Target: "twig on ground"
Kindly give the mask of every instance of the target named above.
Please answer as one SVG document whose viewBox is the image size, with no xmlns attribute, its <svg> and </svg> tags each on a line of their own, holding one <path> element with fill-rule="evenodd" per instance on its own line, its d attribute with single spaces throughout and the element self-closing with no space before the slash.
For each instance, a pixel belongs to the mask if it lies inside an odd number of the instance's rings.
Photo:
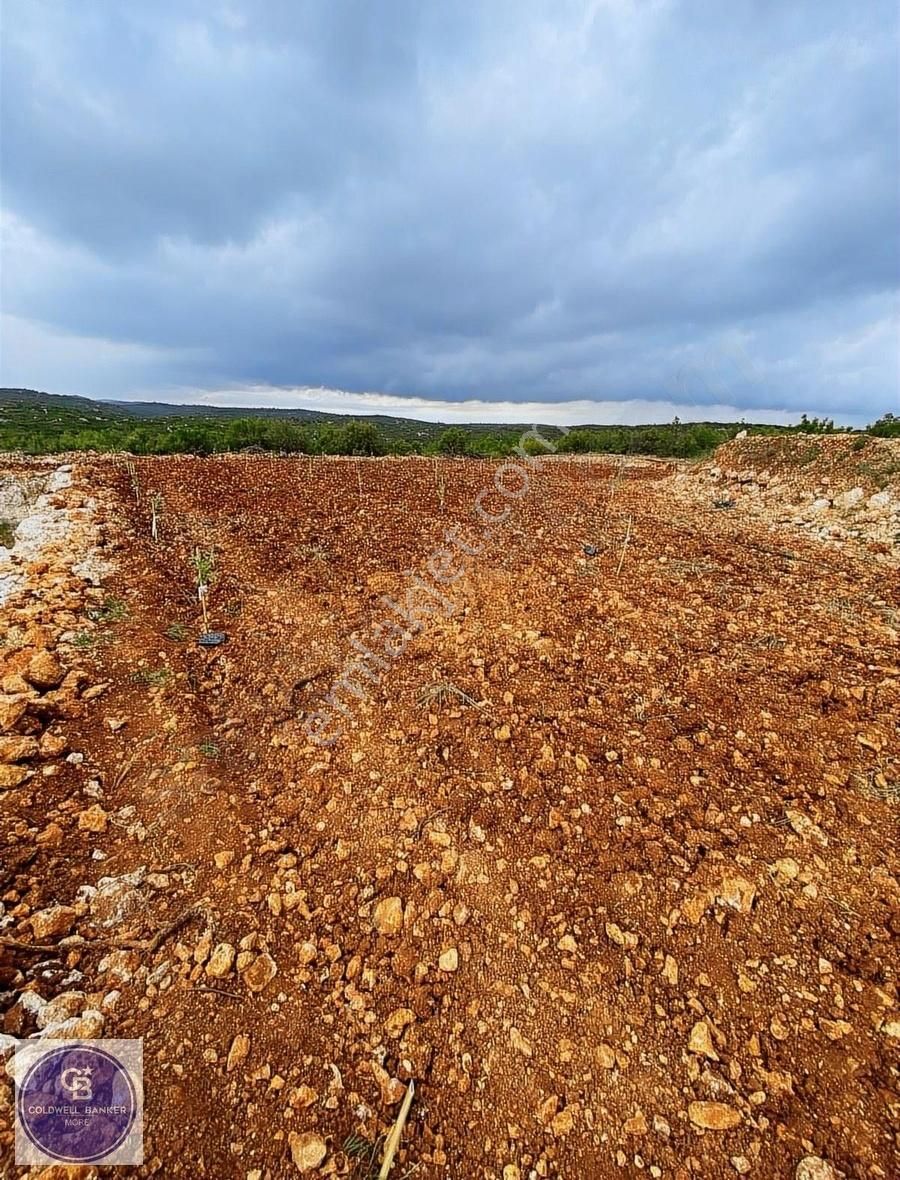
<svg viewBox="0 0 900 1180">
<path fill-rule="evenodd" d="M 421 707 L 436 701 L 439 705 L 445 703 L 449 698 L 453 697 L 470 707 L 477 709 L 483 709 L 491 702 L 487 701 L 479 702 L 451 682 L 440 682 L 423 687 L 417 695 L 417 702 Z"/>
<path fill-rule="evenodd" d="M 71 949 L 73 945 L 81 949 L 83 943 L 70 944 L 70 946 L 60 946 L 48 944 L 37 944 L 25 942 L 12 938 L 0 937 L 0 947 L 27 952 L 41 953 L 50 952 L 54 952 Z"/>
<path fill-rule="evenodd" d="M 194 903 L 185 910 L 175 919 L 162 928 L 149 940 L 128 940 L 118 943 L 122 948 L 129 949 L 144 950 L 152 954 L 156 951 L 165 940 L 180 929 L 193 917 L 200 911 L 199 903 Z"/>
<path fill-rule="evenodd" d="M 240 1001 L 246 998 L 236 993 L 223 989 L 205 985 L 188 988 L 187 991 L 194 992 L 210 993 Z"/>
<path fill-rule="evenodd" d="M 89 939 L 78 936 L 58 944 L 39 944 L 24 942 L 16 939 L 0 937 L 0 946 L 25 952 L 42 953 L 50 952 L 61 953 L 74 949 L 85 950 L 95 947 L 114 947 L 155 953 L 166 939 L 181 928 L 192 918 L 202 911 L 200 904 L 196 903 L 190 906 L 175 919 L 162 928 L 149 940 L 131 939 L 119 940 L 107 938 Z"/>
</svg>

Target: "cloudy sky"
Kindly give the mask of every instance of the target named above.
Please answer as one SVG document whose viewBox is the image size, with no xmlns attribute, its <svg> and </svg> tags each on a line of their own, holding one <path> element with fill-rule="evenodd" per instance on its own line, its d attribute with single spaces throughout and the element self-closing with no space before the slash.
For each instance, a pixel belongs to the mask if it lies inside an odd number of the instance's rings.
<svg viewBox="0 0 900 1180">
<path fill-rule="evenodd" d="M 900 288 L 897 10 L 893 0 L 728 0 L 488 0 L 433 5 L 412 0 L 221 0 L 2 0 L 2 384 L 97 396 L 377 410 L 448 419 L 623 421 L 711 416 L 782 420 L 805 410 L 857 424 L 900 406 L 897 350 Z"/>
</svg>

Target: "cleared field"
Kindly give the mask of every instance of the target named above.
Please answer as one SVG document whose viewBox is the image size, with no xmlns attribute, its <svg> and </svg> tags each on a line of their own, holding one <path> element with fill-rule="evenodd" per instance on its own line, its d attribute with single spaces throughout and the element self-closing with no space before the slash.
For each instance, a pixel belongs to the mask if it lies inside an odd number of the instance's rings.
<svg viewBox="0 0 900 1180">
<path fill-rule="evenodd" d="M 95 496 L 93 546 L 116 566 L 98 589 L 84 589 L 63 549 L 29 568 L 30 585 L 0 606 L 4 755 L 1 979 L 5 1033 L 18 1038 L 67 1018 L 69 1034 L 144 1037 L 147 1161 L 137 1175 L 286 1178 L 323 1152 L 309 1174 L 367 1177 L 411 1078 L 417 1089 L 392 1177 L 791 1177 L 804 1156 L 822 1157 L 851 1177 L 888 1177 L 897 1169 L 897 999 L 900 583 L 883 547 L 826 547 L 714 502 L 686 470 L 658 462 L 554 461 L 526 471 L 483 461 L 229 457 L 81 461 L 58 509 L 78 513 Z M 213 560 L 206 605 L 221 646 L 199 648 L 196 554 Z M 60 662 L 59 679 L 33 672 L 39 651 Z M 40 918 L 52 906 L 73 907 L 55 922 Z M 51 1015 L 24 990 L 58 1004 Z"/>
</svg>

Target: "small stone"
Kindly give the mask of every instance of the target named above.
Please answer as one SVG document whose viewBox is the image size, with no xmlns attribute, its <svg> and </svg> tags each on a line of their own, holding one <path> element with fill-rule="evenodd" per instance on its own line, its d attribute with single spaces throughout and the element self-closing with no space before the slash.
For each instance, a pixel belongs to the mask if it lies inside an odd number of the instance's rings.
<svg viewBox="0 0 900 1180">
<path fill-rule="evenodd" d="M 78 818 L 78 826 L 80 830 L 98 834 L 105 832 L 108 824 L 108 814 L 99 804 L 95 804 L 91 807 L 79 813 Z"/>
<path fill-rule="evenodd" d="M 63 735 L 45 731 L 39 740 L 38 747 L 38 751 L 41 757 L 49 759 L 59 757 L 67 751 L 68 747 L 68 741 Z"/>
<path fill-rule="evenodd" d="M 787 857 L 776 860 L 772 866 L 775 872 L 777 880 L 785 882 L 796 879 L 800 871 L 800 865 L 794 858 Z"/>
<path fill-rule="evenodd" d="M 291 1090 L 288 1096 L 288 1105 L 294 1109 L 305 1109 L 312 1105 L 317 1101 L 319 1096 L 316 1090 L 305 1084 L 301 1085 Z"/>
<path fill-rule="evenodd" d="M 250 1039 L 249 1035 L 243 1034 L 237 1034 L 233 1040 L 228 1055 L 226 1063 L 226 1072 L 231 1072 L 246 1060 L 250 1049 Z"/>
<path fill-rule="evenodd" d="M 663 978 L 672 986 L 677 986 L 679 977 L 677 961 L 670 954 L 666 954 L 662 974 Z"/>
<path fill-rule="evenodd" d="M 381 1101 L 386 1106 L 390 1106 L 402 1100 L 406 1092 L 406 1088 L 400 1078 L 392 1077 L 381 1065 L 373 1061 L 371 1065 L 373 1075 L 380 1090 Z"/>
<path fill-rule="evenodd" d="M 93 1009 L 87 1009 L 80 1016 L 64 1022 L 60 1026 L 52 1028 L 52 1036 L 56 1039 L 95 1039 L 101 1036 L 106 1020 L 100 1011 Z"/>
<path fill-rule="evenodd" d="M 605 930 L 608 937 L 613 943 L 620 947 L 627 949 L 635 949 L 638 944 L 638 936 L 630 932 L 624 931 L 615 923 L 607 922 L 605 925 Z"/>
<path fill-rule="evenodd" d="M 723 880 L 717 893 L 717 901 L 743 914 L 750 913 L 755 897 L 755 889 L 751 882 L 740 876 L 727 876 Z"/>
<path fill-rule="evenodd" d="M 376 906 L 373 918 L 375 927 L 379 934 L 386 936 L 394 936 L 401 932 L 403 925 L 403 906 L 401 898 L 395 896 L 382 899 Z"/>
<path fill-rule="evenodd" d="M 598 1064 L 605 1069 L 613 1069 L 616 1063 L 616 1058 L 614 1050 L 607 1044 L 602 1043 L 595 1049 L 595 1056 Z"/>
<path fill-rule="evenodd" d="M 29 773 L 26 767 L 9 764 L 0 764 L 0 789 L 10 789 L 19 786 L 27 778 Z"/>
<path fill-rule="evenodd" d="M 494 735 L 497 740 L 504 742 L 510 740 L 511 734 L 509 726 L 504 724 L 494 730 Z"/>
<path fill-rule="evenodd" d="M 637 1135 L 643 1135 L 647 1133 L 648 1129 L 648 1125 L 645 1117 L 642 1111 L 638 1111 L 634 1116 L 625 1121 L 623 1128 L 626 1134 Z"/>
<path fill-rule="evenodd" d="M 223 870 L 227 868 L 234 861 L 234 852 L 230 850 L 224 850 L 213 855 L 214 863 L 218 869 Z"/>
<path fill-rule="evenodd" d="M 558 1137 L 563 1137 L 571 1132 L 574 1128 L 575 1122 L 573 1109 L 567 1107 L 556 1114 L 552 1119 L 550 1124 L 553 1134 Z"/>
<path fill-rule="evenodd" d="M 828 845 L 828 839 L 822 829 L 802 813 L 796 810 L 788 809 L 785 814 L 791 827 L 795 833 L 805 840 L 813 840 L 824 847 Z"/>
<path fill-rule="evenodd" d="M 28 706 L 27 698 L 18 695 L 10 696 L 0 696 L 0 733 L 9 732 L 25 714 Z"/>
<path fill-rule="evenodd" d="M 440 969 L 446 972 L 455 972 L 458 968 L 458 952 L 456 948 L 450 948 L 441 954 L 439 961 L 439 965 Z"/>
<path fill-rule="evenodd" d="M 36 687 L 42 689 L 50 689 L 58 687 L 63 680 L 64 672 L 57 658 L 49 652 L 45 650 L 37 653 L 33 656 L 23 677 Z"/>
<path fill-rule="evenodd" d="M 317 1134 L 313 1132 L 307 1132 L 301 1133 L 291 1132 L 288 1137 L 288 1142 L 291 1153 L 292 1160 L 296 1168 L 302 1173 L 310 1172 L 319 1167 L 326 1157 L 327 1149 L 325 1141 Z"/>
<path fill-rule="evenodd" d="M 531 1058 L 533 1051 L 531 1044 L 521 1033 L 517 1027 L 511 1026 L 509 1033 L 510 1042 L 513 1048 L 522 1055 Z"/>
<path fill-rule="evenodd" d="M 26 736 L 9 736 L 0 738 L 0 763 L 14 763 L 33 758 L 38 754 L 38 742 L 34 737 Z"/>
<path fill-rule="evenodd" d="M 713 1061 L 720 1061 L 713 1045 L 708 1025 L 705 1021 L 698 1021 L 692 1028 L 689 1039 L 688 1047 L 691 1052 L 704 1056 Z"/>
<path fill-rule="evenodd" d="M 795 1180 L 837 1180 L 837 1173 L 830 1163 L 819 1157 L 807 1156 L 798 1163 L 795 1173 Z"/>
<path fill-rule="evenodd" d="M 684 915 L 692 925 L 698 925 L 710 903 L 711 897 L 707 891 L 703 891 L 682 903 L 681 908 Z"/>
<path fill-rule="evenodd" d="M 234 963 L 236 951 L 233 945 L 225 943 L 220 943 L 213 950 L 205 969 L 208 977 L 215 978 L 225 978 L 231 970 Z"/>
<path fill-rule="evenodd" d="M 769 1031 L 774 1038 L 779 1041 L 784 1041 L 788 1039 L 790 1035 L 790 1030 L 779 1017 L 776 1015 L 771 1018 L 769 1026 Z"/>
<path fill-rule="evenodd" d="M 267 953 L 261 953 L 243 972 L 242 977 L 251 991 L 255 993 L 262 992 L 275 977 L 277 973 L 277 967 L 271 956 Z"/>
<path fill-rule="evenodd" d="M 840 1039 L 852 1032 L 852 1026 L 847 1022 L 843 1020 L 831 1020 L 823 1018 L 819 1022 L 820 1027 L 830 1041 L 836 1041 Z"/>
<path fill-rule="evenodd" d="M 410 1008 L 398 1008 L 389 1015 L 385 1022 L 385 1030 L 388 1036 L 393 1038 L 397 1038 L 401 1036 L 405 1028 L 415 1020 L 415 1014 Z"/>
<path fill-rule="evenodd" d="M 35 843 L 40 846 L 49 847 L 57 847 L 61 845 L 64 838 L 64 834 L 62 829 L 56 822 L 51 822 L 36 836 Z"/>
<path fill-rule="evenodd" d="M 74 991 L 62 992 L 44 1005 L 37 1014 L 35 1019 L 38 1028 L 42 1030 L 75 1017 L 80 1017 L 87 1005 L 85 993 Z"/>
<path fill-rule="evenodd" d="M 739 1175 L 746 1175 L 751 1169 L 751 1162 L 744 1156 L 734 1156 L 729 1159 L 732 1166 Z"/>
<path fill-rule="evenodd" d="M 32 914 L 30 920 L 33 936 L 37 942 L 41 942 L 50 937 L 65 935 L 71 930 L 77 916 L 76 910 L 72 907 L 64 905 L 55 905 Z"/>
<path fill-rule="evenodd" d="M 741 1113 L 724 1103 L 705 1101 L 695 1101 L 689 1104 L 688 1112 L 691 1122 L 698 1127 L 711 1130 L 726 1130 L 737 1126 L 742 1120 Z"/>
</svg>

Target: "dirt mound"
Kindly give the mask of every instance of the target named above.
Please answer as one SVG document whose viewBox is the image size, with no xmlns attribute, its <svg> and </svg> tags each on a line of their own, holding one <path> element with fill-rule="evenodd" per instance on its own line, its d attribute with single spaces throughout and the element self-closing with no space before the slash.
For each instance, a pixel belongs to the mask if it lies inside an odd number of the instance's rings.
<svg viewBox="0 0 900 1180">
<path fill-rule="evenodd" d="M 712 464 L 725 472 L 737 473 L 751 471 L 780 477 L 783 483 L 811 490 L 821 486 L 830 486 L 835 492 L 859 486 L 870 494 L 889 487 L 900 491 L 900 439 L 885 439 L 857 434 L 811 435 L 807 434 L 752 435 L 732 440 L 717 449 Z"/>
<path fill-rule="evenodd" d="M 677 482 L 677 494 L 706 501 L 722 511 L 736 509 L 739 515 L 752 517 L 776 528 L 800 529 L 817 540 L 834 545 L 850 544 L 864 547 L 872 555 L 892 563 L 900 560 L 900 440 L 848 434 L 824 435 L 741 436 L 718 448 L 710 461 L 684 471 Z"/>
<path fill-rule="evenodd" d="M 100 592 L 31 563 L 30 588 L 0 607 L 0 713 L 7 770 L 0 811 L 0 1050 L 20 1038 L 51 1034 L 144 1037 L 147 1175 L 284 1180 L 302 1173 L 367 1180 L 411 1078 L 417 1090 L 392 1176 L 418 1180 L 843 1175 L 860 1180 L 895 1174 L 897 1144 L 888 1101 L 900 1028 L 894 943 L 900 931 L 896 810 L 900 796 L 900 585 L 853 547 L 773 546 L 766 522 L 683 495 L 671 475 L 633 479 L 593 464 L 549 462 L 513 502 L 490 490 L 515 476 L 492 462 L 181 457 L 79 466 L 66 498 L 90 493 L 109 506 L 117 566 Z M 191 555 L 214 554 L 207 608 L 227 642 L 204 650 Z M 9 1081 L 0 1077 L 0 1173 L 11 1158 Z M 328 712 L 341 735 L 328 747 L 311 740 L 310 719 Z M 464 576 L 434 592 L 449 552 L 469 554 Z"/>
</svg>

